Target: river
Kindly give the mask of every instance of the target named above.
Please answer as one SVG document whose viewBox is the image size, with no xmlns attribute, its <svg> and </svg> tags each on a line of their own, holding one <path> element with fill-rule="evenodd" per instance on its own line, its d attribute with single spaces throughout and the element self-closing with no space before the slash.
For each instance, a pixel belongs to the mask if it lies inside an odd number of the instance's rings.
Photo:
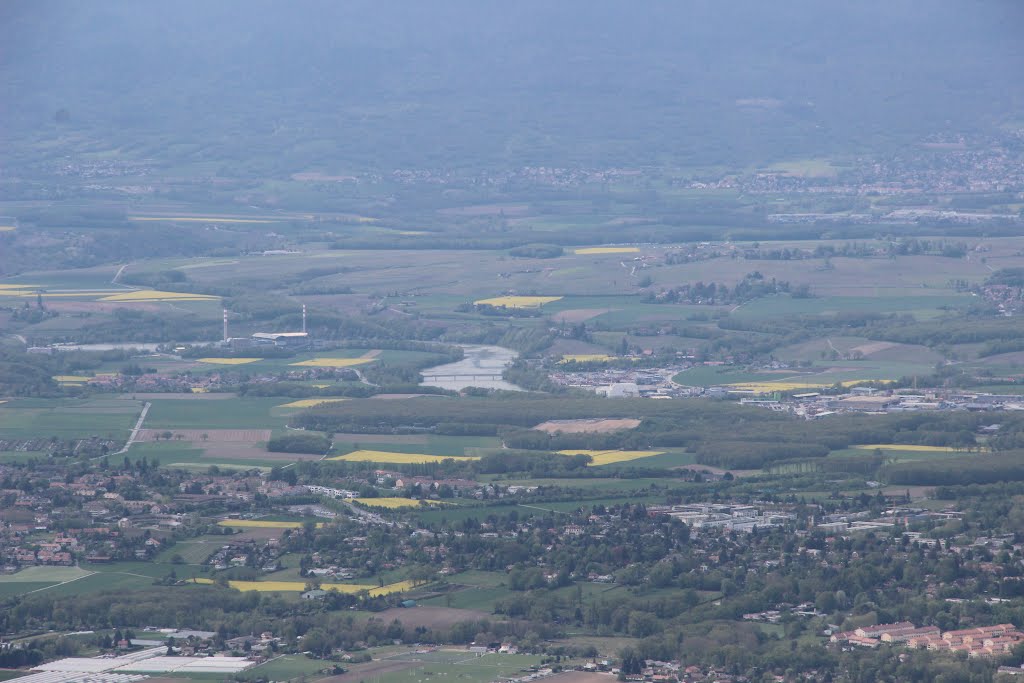
<svg viewBox="0 0 1024 683">
<path fill-rule="evenodd" d="M 454 390 L 461 390 L 468 387 L 522 391 L 522 388 L 508 382 L 501 378 L 502 372 L 519 356 L 516 351 L 499 346 L 460 344 L 464 351 L 465 357 L 460 361 L 432 367 L 420 371 L 424 378 L 422 385 Z"/>
</svg>

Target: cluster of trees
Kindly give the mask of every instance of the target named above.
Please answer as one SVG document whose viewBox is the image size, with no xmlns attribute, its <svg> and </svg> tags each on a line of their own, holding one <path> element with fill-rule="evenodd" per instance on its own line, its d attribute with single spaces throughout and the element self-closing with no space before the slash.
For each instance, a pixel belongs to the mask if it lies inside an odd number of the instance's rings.
<svg viewBox="0 0 1024 683">
<path fill-rule="evenodd" d="M 308 432 L 291 432 L 274 436 L 267 442 L 267 451 L 276 452 L 312 454 L 323 454 L 328 452 L 331 446 L 331 440 L 326 436 L 321 434 Z"/>
<path fill-rule="evenodd" d="M 472 398 L 455 401 L 392 401 L 387 414 L 382 414 L 372 405 L 353 402 L 315 407 L 295 417 L 292 423 L 306 429 L 325 432 L 411 433 L 429 431 L 459 434 L 500 435 L 507 446 L 541 453 L 574 448 L 591 449 L 682 447 L 696 453 L 698 462 L 729 468 L 759 468 L 771 462 L 823 457 L 831 451 L 862 443 L 894 443 L 975 448 L 975 431 L 991 419 L 975 413 L 942 414 L 908 413 L 881 416 L 841 415 L 827 421 L 809 422 L 766 411 L 754 411 L 726 402 L 652 402 L 639 399 L 608 400 L 576 396 L 554 397 L 526 394 L 513 396 Z M 552 434 L 531 427 L 551 419 L 596 418 L 643 418 L 639 428 L 603 434 Z M 997 448 L 1024 440 L 1024 419 L 1008 416 L 999 440 L 993 440 Z"/>
<path fill-rule="evenodd" d="M 556 258 L 563 255 L 564 251 L 562 246 L 551 244 L 529 244 L 521 246 L 515 247 L 509 250 L 510 256 L 525 258 L 539 258 L 543 259 Z"/>
<path fill-rule="evenodd" d="M 741 303 L 765 296 L 786 293 L 798 298 L 805 298 L 811 295 L 808 284 L 791 288 L 789 281 L 766 280 L 760 272 L 756 271 L 748 274 L 732 288 L 723 283 L 689 283 L 656 292 L 650 290 L 641 298 L 644 303 L 677 303 L 719 305 Z"/>
<path fill-rule="evenodd" d="M 902 461 L 885 466 L 881 471 L 886 480 L 893 484 L 946 485 L 989 484 L 1004 482 L 1024 481 L 1024 451 L 1009 451 L 1000 453 Z"/>
</svg>

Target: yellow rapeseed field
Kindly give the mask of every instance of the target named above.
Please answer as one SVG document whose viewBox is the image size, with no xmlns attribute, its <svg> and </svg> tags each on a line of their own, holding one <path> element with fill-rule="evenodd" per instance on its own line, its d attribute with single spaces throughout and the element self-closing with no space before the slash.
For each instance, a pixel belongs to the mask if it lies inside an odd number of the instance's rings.
<svg viewBox="0 0 1024 683">
<path fill-rule="evenodd" d="M 936 446 L 905 444 L 864 444 L 852 446 L 853 448 L 863 450 L 873 450 L 877 449 L 886 450 L 893 450 L 919 452 L 961 452 L 966 449 L 946 446 Z"/>
<path fill-rule="evenodd" d="M 410 453 L 402 453 L 368 450 L 358 450 L 344 455 L 336 456 L 328 459 L 353 462 L 369 462 L 393 464 L 417 464 L 439 462 L 451 458 L 463 460 L 476 460 L 480 458 L 473 456 L 456 456 Z"/>
<path fill-rule="evenodd" d="M 397 497 L 379 497 L 377 498 L 355 498 L 354 501 L 360 503 L 365 506 L 389 509 L 416 508 L 421 506 L 421 501 L 413 499 Z M 427 501 L 423 504 L 450 505 L 454 503 L 437 501 Z"/>
<path fill-rule="evenodd" d="M 788 391 L 802 389 L 818 389 L 833 386 L 829 383 L 819 382 L 792 382 L 781 381 L 777 382 L 750 382 L 736 383 L 725 385 L 737 390 L 745 390 L 763 393 L 768 393 L 778 391 Z"/>
<path fill-rule="evenodd" d="M 196 362 L 211 364 L 238 365 L 256 362 L 264 360 L 263 358 L 233 357 L 225 357 L 221 358 L 213 357 L 196 358 Z"/>
<path fill-rule="evenodd" d="M 371 596 L 376 596 L 409 591 L 417 585 L 411 581 L 401 581 L 380 587 L 372 585 L 357 584 L 327 583 L 320 584 L 323 590 L 335 590 L 339 592 L 352 594 L 367 590 Z M 242 591 L 275 592 L 305 592 L 307 583 L 300 581 L 229 581 L 229 587 Z M 214 584 L 213 580 L 206 578 L 195 578 L 192 582 L 202 584 Z"/>
<path fill-rule="evenodd" d="M 778 391 L 785 391 L 828 388 L 832 386 L 837 382 L 817 381 L 794 381 L 780 380 L 778 381 L 752 382 L 735 383 L 724 385 L 739 390 L 747 390 L 762 393 L 768 393 Z M 841 386 L 848 387 L 869 382 L 891 383 L 895 380 L 887 379 L 858 379 L 838 382 Z"/>
<path fill-rule="evenodd" d="M 93 378 L 88 376 L 66 375 L 58 375 L 51 378 L 58 383 L 85 383 Z"/>
<path fill-rule="evenodd" d="M 102 297 L 101 301 L 115 302 L 190 301 L 214 301 L 219 299 L 219 297 L 192 293 L 174 292 L 170 292 L 155 290 L 138 290 L 136 291 L 125 292 Z"/>
<path fill-rule="evenodd" d="M 538 308 L 546 304 L 562 299 L 564 297 L 558 296 L 503 296 L 474 301 L 474 305 L 488 305 L 496 307 L 517 308 Z"/>
<path fill-rule="evenodd" d="M 636 253 L 640 251 L 638 247 L 592 247 L 588 248 L 583 248 L 575 249 L 574 253 L 578 255 L 607 254 L 628 253 Z"/>
<path fill-rule="evenodd" d="M 300 522 L 272 521 L 262 520 L 229 520 L 219 520 L 218 525 L 227 527 L 240 528 L 261 528 L 284 529 L 294 529 L 301 528 L 304 524 Z M 316 525 L 319 529 L 325 525 L 321 522 Z"/>
<path fill-rule="evenodd" d="M 345 398 L 312 398 L 308 399 L 297 400 L 283 405 L 277 406 L 279 408 L 307 408 L 322 404 L 340 403 L 349 400 Z"/>
<path fill-rule="evenodd" d="M 7 232 L 16 230 L 16 226 L 6 225 L 0 225 L 0 232 Z"/>
<path fill-rule="evenodd" d="M 323 367 L 334 368 L 342 368 L 354 366 L 372 362 L 374 358 L 316 358 L 308 360 L 289 364 L 295 366 Z"/>
<path fill-rule="evenodd" d="M 592 460 L 590 466 L 598 466 L 634 460 L 663 454 L 663 451 L 638 451 L 574 449 L 558 451 L 561 455 L 577 455 L 582 454 L 591 456 Z"/>
<path fill-rule="evenodd" d="M 606 354 L 571 354 L 567 355 L 563 355 L 559 363 L 578 362 L 604 362 L 614 360 L 614 357 Z"/>
</svg>

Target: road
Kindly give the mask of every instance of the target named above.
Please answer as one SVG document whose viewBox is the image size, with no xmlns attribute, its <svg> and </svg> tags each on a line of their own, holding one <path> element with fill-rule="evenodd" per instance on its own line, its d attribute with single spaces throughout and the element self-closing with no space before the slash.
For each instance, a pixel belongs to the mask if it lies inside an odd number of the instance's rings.
<svg viewBox="0 0 1024 683">
<path fill-rule="evenodd" d="M 140 415 L 127 441 L 122 449 L 109 455 L 119 455 L 127 452 L 136 439 L 139 432 L 143 425 L 145 419 L 152 404 L 147 401 L 144 405 Z M 96 458 L 92 458 L 95 460 L 106 456 L 99 456 Z"/>
</svg>

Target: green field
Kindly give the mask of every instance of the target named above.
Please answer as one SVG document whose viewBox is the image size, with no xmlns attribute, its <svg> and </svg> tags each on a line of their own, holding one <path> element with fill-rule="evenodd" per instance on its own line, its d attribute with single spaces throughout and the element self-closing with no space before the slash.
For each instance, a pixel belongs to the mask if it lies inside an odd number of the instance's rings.
<svg viewBox="0 0 1024 683">
<path fill-rule="evenodd" d="M 170 564 L 173 557 L 178 554 L 188 565 L 202 565 L 211 554 L 229 541 L 231 537 L 215 535 L 207 535 L 196 538 L 180 541 L 160 552 L 155 558 L 155 562 Z M 178 573 L 178 565 L 172 565 Z"/>
<path fill-rule="evenodd" d="M 272 416 L 271 409 L 289 400 L 278 398 L 242 398 L 213 401 L 201 400 L 154 399 L 144 425 L 148 429 L 250 429 L 283 428 L 287 422 L 285 418 Z"/>
<path fill-rule="evenodd" d="M 508 588 L 495 587 L 491 588 L 479 587 L 472 587 L 456 591 L 447 595 L 430 598 L 420 602 L 424 605 L 476 610 L 492 612 L 496 601 L 501 600 L 512 594 Z"/>
<path fill-rule="evenodd" d="M 90 572 L 74 567 L 50 566 L 37 566 L 25 568 L 13 574 L 0 575 L 0 583 L 15 583 L 34 582 L 59 583 L 83 578 L 89 576 Z"/>
<path fill-rule="evenodd" d="M 290 681 L 299 677 L 313 675 L 325 670 L 330 670 L 332 663 L 321 660 L 311 659 L 303 655 L 285 655 L 270 660 L 258 666 L 244 672 L 238 677 L 242 680 L 256 680 L 257 678 L 274 681 Z"/>
<path fill-rule="evenodd" d="M 24 439 L 56 436 L 61 439 L 72 439 L 87 438 L 94 435 L 103 438 L 126 439 L 137 419 L 142 407 L 142 402 L 103 397 L 83 399 L 16 399 L 0 405 L 0 439 Z"/>
<path fill-rule="evenodd" d="M 392 655 L 387 661 L 396 660 L 410 662 L 411 666 L 404 670 L 374 675 L 371 669 L 366 672 L 365 679 L 368 683 L 400 683 L 459 680 L 468 683 L 488 683 L 497 679 L 527 674 L 531 667 L 539 665 L 541 660 L 539 656 L 496 654 L 475 655 L 465 650 L 441 650 L 436 652 L 419 654 L 415 653 Z"/>
<path fill-rule="evenodd" d="M 746 303 L 731 314 L 741 318 L 770 318 L 795 315 L 816 315 L 857 312 L 885 313 L 908 312 L 920 318 L 934 317 L 940 314 L 943 307 L 966 308 L 972 301 L 972 296 L 948 293 L 929 296 L 828 296 L 799 299 L 783 295 L 762 298 Z"/>
<path fill-rule="evenodd" d="M 388 435 L 366 435 L 361 439 L 359 435 L 343 434 L 336 434 L 333 443 L 332 454 L 343 454 L 362 449 L 388 452 L 462 456 L 480 455 L 477 449 L 493 449 L 502 447 L 499 437 L 474 437 L 435 435 L 396 435 L 393 442 L 388 440 Z"/>
</svg>

